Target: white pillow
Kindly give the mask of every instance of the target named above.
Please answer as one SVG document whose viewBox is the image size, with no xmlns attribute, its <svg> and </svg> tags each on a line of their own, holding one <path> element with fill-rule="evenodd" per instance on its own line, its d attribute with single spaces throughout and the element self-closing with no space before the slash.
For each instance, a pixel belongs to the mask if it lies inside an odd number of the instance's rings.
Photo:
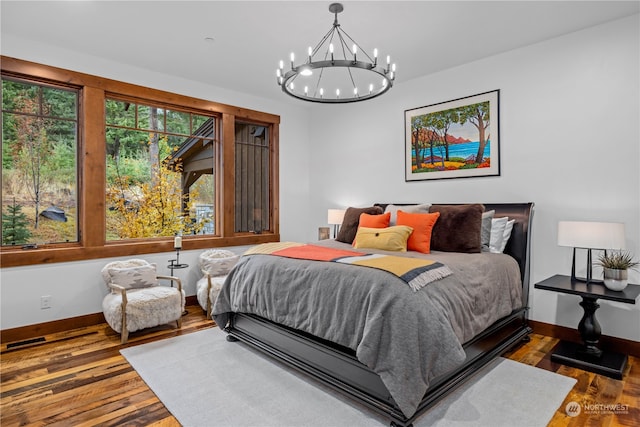
<svg viewBox="0 0 640 427">
<path fill-rule="evenodd" d="M 495 210 L 489 210 L 491 211 L 486 211 L 482 214 L 481 237 L 481 246 L 483 251 L 488 251 L 489 249 L 491 234 L 492 224 L 492 220 L 495 214 Z"/>
<path fill-rule="evenodd" d="M 515 220 L 510 220 L 506 223 L 503 235 L 503 239 L 502 241 L 499 249 L 500 253 L 503 253 L 510 238 Z"/>
<path fill-rule="evenodd" d="M 391 212 L 389 226 L 393 226 L 397 225 L 397 211 L 400 210 L 407 213 L 429 213 L 429 209 L 432 204 L 426 204 L 408 205 L 404 206 L 389 204 L 386 208 L 384 213 Z"/>
<path fill-rule="evenodd" d="M 493 218 L 492 221 L 491 234 L 489 246 L 489 251 L 492 253 L 501 253 L 500 248 L 502 244 L 504 237 L 504 232 L 508 221 L 508 217 Z"/>
<path fill-rule="evenodd" d="M 150 287 L 158 285 L 158 282 L 156 270 L 156 264 L 148 264 L 148 265 L 120 268 L 109 268 L 108 272 L 111 278 L 111 283 L 124 287 L 126 289 L 133 289 Z"/>
</svg>

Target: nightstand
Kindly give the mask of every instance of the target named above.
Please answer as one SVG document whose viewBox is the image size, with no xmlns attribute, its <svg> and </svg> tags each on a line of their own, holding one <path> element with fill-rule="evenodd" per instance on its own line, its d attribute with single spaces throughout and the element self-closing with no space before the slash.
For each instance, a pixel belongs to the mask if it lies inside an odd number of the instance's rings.
<svg viewBox="0 0 640 427">
<path fill-rule="evenodd" d="M 601 329 L 594 312 L 599 308 L 598 299 L 608 300 L 631 304 L 635 304 L 640 292 L 640 285 L 629 284 L 623 291 L 612 291 L 608 289 L 601 282 L 593 282 L 587 283 L 580 281 L 572 280 L 569 276 L 555 275 L 539 283 L 535 284 L 535 288 L 551 291 L 577 295 L 582 298 L 580 304 L 583 308 L 584 314 L 578 326 L 578 330 L 583 340 L 583 344 L 577 344 L 572 342 L 562 341 L 557 345 L 551 356 L 551 360 L 564 364 L 618 379 L 621 379 L 628 359 L 627 355 L 619 353 L 603 351 L 597 347 L 601 333 Z"/>
</svg>

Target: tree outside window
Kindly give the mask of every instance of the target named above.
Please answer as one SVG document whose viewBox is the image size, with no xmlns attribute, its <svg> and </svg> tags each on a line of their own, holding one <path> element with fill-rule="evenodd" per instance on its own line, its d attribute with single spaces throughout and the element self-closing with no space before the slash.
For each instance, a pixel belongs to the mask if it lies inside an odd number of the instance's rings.
<svg viewBox="0 0 640 427">
<path fill-rule="evenodd" d="M 78 241 L 77 215 L 78 203 L 77 197 L 78 91 L 71 88 L 46 85 L 24 80 L 2 78 L 2 245 L 46 244 Z"/>
<path fill-rule="evenodd" d="M 172 236 L 182 234 L 215 234 L 215 212 L 214 155 L 216 142 L 215 117 L 119 99 L 106 99 L 107 193 L 107 241 Z"/>
</svg>

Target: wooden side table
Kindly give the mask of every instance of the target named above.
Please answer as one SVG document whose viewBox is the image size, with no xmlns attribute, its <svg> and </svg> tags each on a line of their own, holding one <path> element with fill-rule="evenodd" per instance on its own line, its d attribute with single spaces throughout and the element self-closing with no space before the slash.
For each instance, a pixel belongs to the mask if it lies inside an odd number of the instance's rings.
<svg viewBox="0 0 640 427">
<path fill-rule="evenodd" d="M 562 341 L 557 345 L 551 356 L 551 360 L 621 380 L 626 366 L 628 357 L 624 354 L 604 351 L 597 347 L 601 333 L 601 328 L 595 316 L 595 312 L 599 308 L 598 299 L 608 300 L 631 304 L 635 304 L 640 292 L 640 285 L 630 284 L 622 291 L 612 291 L 608 289 L 601 282 L 594 282 L 586 283 L 581 281 L 571 280 L 570 276 L 556 275 L 536 284 L 535 288 L 581 296 L 582 300 L 580 304 L 583 308 L 584 314 L 578 326 L 578 330 L 583 340 L 583 344 L 577 344 L 572 342 Z"/>
</svg>

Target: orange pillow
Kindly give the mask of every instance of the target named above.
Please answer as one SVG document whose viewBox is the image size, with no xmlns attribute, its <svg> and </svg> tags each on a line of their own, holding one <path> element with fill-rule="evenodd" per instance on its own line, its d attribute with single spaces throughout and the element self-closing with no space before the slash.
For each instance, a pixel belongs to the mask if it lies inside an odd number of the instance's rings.
<svg viewBox="0 0 640 427">
<path fill-rule="evenodd" d="M 433 227 L 440 215 L 440 212 L 430 213 L 409 213 L 398 210 L 397 215 L 397 225 L 403 225 L 412 227 L 413 231 L 409 237 L 407 244 L 407 249 L 424 253 L 430 253 L 431 236 Z"/>
<path fill-rule="evenodd" d="M 360 227 L 371 228 L 385 228 L 389 227 L 391 212 L 380 214 L 369 214 L 362 212 L 359 217 L 358 230 Z M 355 236 L 351 246 L 356 247 Z"/>
<path fill-rule="evenodd" d="M 389 227 L 391 213 L 389 212 L 383 214 L 375 215 L 365 213 L 361 213 L 358 226 L 360 227 L 375 228 L 385 228 Z"/>
</svg>

